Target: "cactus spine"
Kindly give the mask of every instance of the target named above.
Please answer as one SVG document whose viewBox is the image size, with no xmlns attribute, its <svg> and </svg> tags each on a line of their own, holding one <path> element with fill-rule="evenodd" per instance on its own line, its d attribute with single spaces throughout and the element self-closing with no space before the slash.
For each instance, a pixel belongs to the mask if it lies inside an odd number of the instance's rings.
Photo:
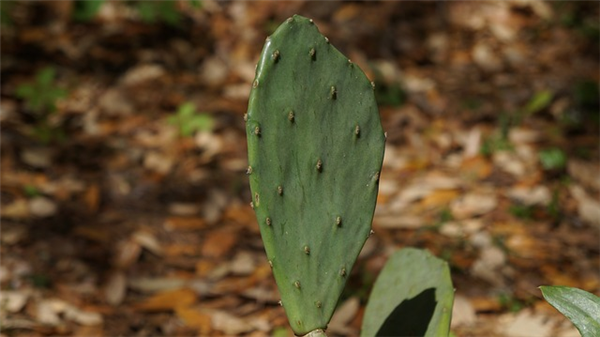
<svg viewBox="0 0 600 337">
<path fill-rule="evenodd" d="M 252 204 L 256 214 L 268 259 L 282 297 L 282 303 L 294 332 L 299 335 L 326 328 L 354 263 L 371 230 L 371 224 L 377 196 L 379 175 L 384 154 L 384 137 L 371 83 L 362 71 L 330 44 L 310 19 L 295 15 L 288 19 L 267 39 L 258 64 L 250 96 L 246 122 L 249 165 L 248 172 L 253 199 Z"/>
</svg>

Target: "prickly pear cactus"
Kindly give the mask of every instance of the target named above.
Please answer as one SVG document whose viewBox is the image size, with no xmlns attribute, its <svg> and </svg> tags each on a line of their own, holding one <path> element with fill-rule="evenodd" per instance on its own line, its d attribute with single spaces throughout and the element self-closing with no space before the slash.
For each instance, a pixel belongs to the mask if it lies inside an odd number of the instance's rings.
<svg viewBox="0 0 600 337">
<path fill-rule="evenodd" d="M 411 336 L 440 337 L 449 335 L 454 295 L 454 288 L 452 282 L 448 263 L 432 255 L 429 251 L 412 248 L 405 248 L 398 251 L 390 257 L 376 280 L 364 313 L 361 336 L 365 337 L 378 336 Z"/>
<path fill-rule="evenodd" d="M 384 150 L 384 137 L 371 83 L 360 69 L 330 44 L 310 19 L 295 15 L 283 23 L 267 40 L 258 63 L 250 97 L 246 122 L 249 162 L 248 173 L 253 197 L 252 204 L 255 210 L 268 259 L 282 297 L 282 303 L 294 332 L 300 336 L 316 329 L 325 329 L 332 315 L 351 269 L 370 232 Z"/>
</svg>

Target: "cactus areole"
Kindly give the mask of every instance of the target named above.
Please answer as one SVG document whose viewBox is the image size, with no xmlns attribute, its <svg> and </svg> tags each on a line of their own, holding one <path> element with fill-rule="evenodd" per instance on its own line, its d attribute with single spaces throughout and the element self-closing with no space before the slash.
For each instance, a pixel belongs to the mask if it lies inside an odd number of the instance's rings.
<svg viewBox="0 0 600 337">
<path fill-rule="evenodd" d="M 295 15 L 283 23 L 266 41 L 257 68 L 250 95 L 246 123 L 249 164 L 248 173 L 252 195 L 252 205 L 256 214 L 267 256 L 282 298 L 282 303 L 294 332 L 298 335 L 325 330 L 354 263 L 370 233 L 378 189 L 378 182 L 384 154 L 384 136 L 374 95 L 373 85 L 359 68 L 330 44 L 310 19 Z"/>
</svg>

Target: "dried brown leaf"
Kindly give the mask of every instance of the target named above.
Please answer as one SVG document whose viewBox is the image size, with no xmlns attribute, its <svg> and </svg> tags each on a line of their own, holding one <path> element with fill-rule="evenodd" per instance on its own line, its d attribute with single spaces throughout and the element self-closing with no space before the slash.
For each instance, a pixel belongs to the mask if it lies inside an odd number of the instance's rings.
<svg viewBox="0 0 600 337">
<path fill-rule="evenodd" d="M 228 335 L 235 335 L 252 331 L 254 329 L 252 325 L 244 319 L 236 317 L 230 314 L 223 311 L 210 311 L 212 325 L 215 330 L 220 331 Z"/>
<path fill-rule="evenodd" d="M 197 309 L 185 307 L 176 307 L 175 310 L 176 315 L 188 326 L 192 327 L 198 330 L 199 335 L 205 336 L 210 334 L 212 329 L 212 320 L 210 315 Z"/>
<path fill-rule="evenodd" d="M 116 271 L 111 273 L 105 286 L 104 291 L 106 302 L 114 306 L 121 304 L 124 298 L 125 298 L 127 282 L 126 277 L 124 273 L 120 271 Z"/>
<path fill-rule="evenodd" d="M 13 291 L 3 290 L 0 294 L 0 307 L 7 311 L 11 313 L 15 313 L 21 311 L 27 302 L 30 295 L 29 291 Z"/>
<path fill-rule="evenodd" d="M 487 193 L 472 192 L 463 196 L 452 203 L 451 208 L 452 214 L 455 219 L 465 219 L 485 214 L 496 208 L 498 202 L 495 194 Z"/>
<path fill-rule="evenodd" d="M 29 218 L 30 214 L 29 202 L 25 199 L 18 199 L 7 205 L 3 205 L 1 215 L 3 218 L 16 219 L 25 219 Z"/>
<path fill-rule="evenodd" d="M 133 308 L 139 311 L 147 312 L 166 311 L 173 310 L 179 307 L 186 307 L 196 302 L 197 295 L 193 290 L 186 288 L 179 289 L 171 290 L 159 293 L 143 301 L 133 305 Z"/>
<path fill-rule="evenodd" d="M 166 219 L 163 225 L 164 229 L 170 231 L 192 231 L 202 229 L 206 227 L 206 222 L 204 219 L 197 217 L 191 217 L 173 216 Z"/>
<path fill-rule="evenodd" d="M 161 245 L 155 235 L 146 231 L 141 230 L 136 232 L 132 235 L 132 240 L 138 243 L 142 247 L 159 256 L 163 254 Z"/>
<path fill-rule="evenodd" d="M 118 245 L 115 254 L 114 262 L 114 266 L 122 268 L 127 268 L 134 264 L 138 259 L 141 253 L 142 246 L 137 242 L 131 239 L 122 241 Z"/>
<path fill-rule="evenodd" d="M 210 232 L 205 239 L 204 243 L 202 247 L 202 252 L 203 256 L 215 258 L 222 258 L 231 251 L 238 241 L 238 236 L 237 232 L 232 230 L 226 229 L 221 229 Z"/>
</svg>

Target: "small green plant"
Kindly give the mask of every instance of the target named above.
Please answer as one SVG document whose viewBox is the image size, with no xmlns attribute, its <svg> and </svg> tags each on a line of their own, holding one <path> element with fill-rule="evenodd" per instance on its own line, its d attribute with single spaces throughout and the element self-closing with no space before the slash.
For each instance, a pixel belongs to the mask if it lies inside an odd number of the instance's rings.
<svg viewBox="0 0 600 337">
<path fill-rule="evenodd" d="M 514 148 L 508 139 L 501 135 L 495 134 L 485 139 L 482 144 L 480 149 L 480 153 L 485 156 L 490 156 L 494 153 L 498 151 L 512 151 Z"/>
<path fill-rule="evenodd" d="M 164 1 L 134 1 L 133 3 L 139 14 L 143 22 L 150 23 L 158 22 L 162 21 L 172 26 L 179 26 L 181 19 L 181 13 L 177 11 L 176 7 L 177 3 L 174 1 Z"/>
<path fill-rule="evenodd" d="M 504 112 L 499 115 L 498 121 L 499 127 L 497 131 L 489 137 L 483 141 L 480 150 L 481 155 L 489 156 L 498 151 L 509 151 L 513 150 L 513 146 L 510 142 L 509 137 L 509 133 L 511 128 L 520 124 L 528 117 L 537 113 L 547 108 L 553 100 L 553 93 L 544 89 L 534 94 L 524 107 L 514 112 Z"/>
<path fill-rule="evenodd" d="M 494 152 L 501 151 L 512 151 L 513 147 L 509 140 L 509 132 L 514 123 L 514 118 L 511 114 L 505 113 L 500 114 L 498 121 L 499 125 L 499 129 L 494 131 L 494 133 L 485 139 L 482 144 L 480 149 L 480 153 L 485 156 L 491 156 Z"/>
<path fill-rule="evenodd" d="M 532 115 L 548 107 L 552 101 L 553 97 L 553 93 L 547 90 L 543 90 L 534 94 L 534 95 L 529 101 L 523 109 L 521 113 L 525 117 Z"/>
<path fill-rule="evenodd" d="M 502 307 L 507 309 L 511 312 L 518 312 L 522 310 L 525 306 L 525 304 L 511 294 L 505 293 L 503 293 L 498 296 L 498 300 L 500 304 Z"/>
<path fill-rule="evenodd" d="M 25 194 L 28 198 L 33 198 L 37 196 L 41 195 L 41 193 L 38 189 L 38 188 L 33 185 L 28 185 L 30 184 L 23 186 L 23 190 Z"/>
<path fill-rule="evenodd" d="M 540 162 L 542 166 L 545 170 L 559 170 L 565 168 L 567 160 L 566 154 L 561 149 L 555 148 L 551 148 L 549 149 L 543 150 L 538 153 Z"/>
<path fill-rule="evenodd" d="M 0 24 L 3 26 L 10 26 L 13 24 L 13 20 L 11 15 L 15 5 L 17 5 L 18 1 L 14 0 L 3 0 L 5 1 L 0 1 Z"/>
<path fill-rule="evenodd" d="M 550 304 L 569 319 L 573 323 L 580 333 L 582 337 L 595 337 L 600 336 L 600 297 L 592 294 L 581 289 L 563 286 L 541 286 L 540 288 L 543 296 Z"/>
<path fill-rule="evenodd" d="M 141 20 L 147 23 L 163 22 L 169 25 L 176 27 L 180 25 L 182 18 L 182 13 L 177 7 L 177 1 L 165 0 L 148 0 L 140 1 L 136 0 L 128 2 L 137 12 Z M 76 0 L 73 15 L 74 20 L 83 22 L 87 22 L 93 19 L 105 2 L 105 0 Z M 201 8 L 201 1 L 197 0 L 189 0 L 189 4 L 194 8 Z"/>
<path fill-rule="evenodd" d="M 179 107 L 175 115 L 169 117 L 168 122 L 172 125 L 176 126 L 179 130 L 180 135 L 183 137 L 187 137 L 191 136 L 198 131 L 211 131 L 214 126 L 214 119 L 208 114 L 203 113 L 199 115 L 196 111 L 195 104 L 188 102 L 179 106 Z"/>
<path fill-rule="evenodd" d="M 49 122 L 49 118 L 56 110 L 56 101 L 67 96 L 67 91 L 57 86 L 55 82 L 55 69 L 52 67 L 46 67 L 39 71 L 36 75 L 34 82 L 22 84 L 17 87 L 15 92 L 16 96 L 24 100 L 26 109 L 30 111 L 35 119 L 35 125 L 32 130 L 32 136 L 43 143 L 48 143 L 54 140 L 61 141 L 66 138 L 64 131 L 60 128 L 53 125 Z"/>
<path fill-rule="evenodd" d="M 534 208 L 531 206 L 524 205 L 520 204 L 515 204 L 511 206 L 510 205 L 509 211 L 512 215 L 520 219 L 527 220 L 531 220 L 533 217 L 534 212 Z"/>
<path fill-rule="evenodd" d="M 73 19 L 77 21 L 87 22 L 93 19 L 96 15 L 105 1 L 103 0 L 79 0 L 74 3 Z"/>
<path fill-rule="evenodd" d="M 17 87 L 16 92 L 17 97 L 24 99 L 28 109 L 37 114 L 47 115 L 56 111 L 56 101 L 61 98 L 64 98 L 67 94 L 66 90 L 56 86 L 55 81 L 56 70 L 52 67 L 45 67 L 36 74 L 35 82 L 22 84 Z"/>
<path fill-rule="evenodd" d="M 378 112 L 373 85 L 361 70 L 330 44 L 329 40 L 321 34 L 312 20 L 296 15 L 288 19 L 268 38 L 261 54 L 249 99 L 248 112 L 245 116 L 249 165 L 247 170 L 252 194 L 252 204 L 258 221 L 268 260 L 274 275 L 290 325 L 296 335 L 323 336 L 358 255 L 371 233 L 371 224 L 376 203 L 385 139 Z M 363 336 L 382 335 L 394 331 L 405 333 L 422 333 L 426 336 L 448 336 L 453 293 L 447 264 L 422 250 L 406 249 L 393 255 L 376 282 L 368 304 L 363 327 Z M 401 322 L 401 330 L 394 330 L 397 322 Z"/>
</svg>

